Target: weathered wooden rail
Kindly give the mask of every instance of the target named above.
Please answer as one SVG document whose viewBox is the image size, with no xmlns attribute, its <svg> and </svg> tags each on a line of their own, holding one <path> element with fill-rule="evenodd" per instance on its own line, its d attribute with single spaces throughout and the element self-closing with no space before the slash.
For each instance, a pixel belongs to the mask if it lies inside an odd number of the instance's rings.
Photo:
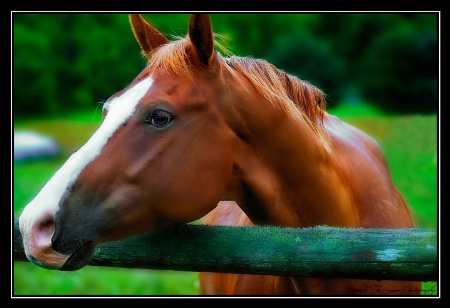
<svg viewBox="0 0 450 308">
<path fill-rule="evenodd" d="M 423 229 L 354 229 L 323 227 L 303 228 L 210 226 L 189 224 L 190 225 L 169 225 L 148 233 L 116 242 L 101 245 L 97 247 L 90 265 L 97 266 L 151 269 L 164 269 L 203 272 L 218 272 L 281 275 L 293 275 L 307 277 L 331 277 L 385 280 L 436 281 L 438 277 L 437 238 L 435 231 Z M 14 219 L 14 261 L 26 261 L 17 219 Z"/>
</svg>

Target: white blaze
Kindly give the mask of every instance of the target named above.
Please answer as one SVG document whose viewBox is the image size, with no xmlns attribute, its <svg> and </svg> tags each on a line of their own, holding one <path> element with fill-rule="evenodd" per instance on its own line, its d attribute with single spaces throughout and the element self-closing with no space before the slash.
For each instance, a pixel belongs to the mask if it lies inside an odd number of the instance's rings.
<svg viewBox="0 0 450 308">
<path fill-rule="evenodd" d="M 83 169 L 100 154 L 107 141 L 121 125 L 129 119 L 135 110 L 138 103 L 143 97 L 153 83 L 153 78 L 149 76 L 133 86 L 119 96 L 113 98 L 105 104 L 104 108 L 108 109 L 108 114 L 101 125 L 83 147 L 69 157 L 65 164 L 61 167 L 31 202 L 26 206 L 19 219 L 19 224 L 24 242 L 24 246 L 26 254 L 34 252 L 39 247 L 47 246 L 51 247 L 51 234 L 44 239 L 34 239 L 30 238 L 32 229 L 34 223 L 38 223 L 47 217 L 52 220 L 59 209 L 58 204 L 66 189 L 71 186 Z"/>
</svg>

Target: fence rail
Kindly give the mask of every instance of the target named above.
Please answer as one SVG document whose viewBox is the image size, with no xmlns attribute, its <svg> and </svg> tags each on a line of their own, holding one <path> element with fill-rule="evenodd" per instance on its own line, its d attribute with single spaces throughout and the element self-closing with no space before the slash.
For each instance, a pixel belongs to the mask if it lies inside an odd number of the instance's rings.
<svg viewBox="0 0 450 308">
<path fill-rule="evenodd" d="M 386 280 L 437 281 L 438 276 L 437 239 L 435 231 L 424 229 L 354 229 L 326 227 L 322 226 L 310 228 L 288 228 L 259 226 L 245 227 L 213 226 L 190 224 L 186 225 L 168 225 L 148 233 L 112 243 L 99 245 L 96 249 L 90 265 L 95 266 L 150 269 L 159 269 L 200 272 L 218 272 L 316 277 L 354 278 Z M 14 219 L 14 261 L 27 261 L 25 256 L 17 219 Z"/>
</svg>

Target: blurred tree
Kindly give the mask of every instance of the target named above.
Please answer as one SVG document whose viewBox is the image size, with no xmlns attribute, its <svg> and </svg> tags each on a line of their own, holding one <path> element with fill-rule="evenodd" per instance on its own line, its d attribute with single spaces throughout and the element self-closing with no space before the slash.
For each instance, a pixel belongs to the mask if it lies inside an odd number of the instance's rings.
<svg viewBox="0 0 450 308">
<path fill-rule="evenodd" d="M 266 56 L 268 61 L 272 63 L 276 66 L 318 87 L 326 94 L 328 105 L 334 106 L 341 100 L 344 95 L 345 89 L 345 82 L 343 76 L 343 64 L 340 58 L 333 55 L 329 41 L 318 40 L 305 32 L 297 32 L 284 36 L 281 35 L 277 43 L 277 48 L 273 48 Z"/>
<path fill-rule="evenodd" d="M 368 101 L 386 111 L 393 112 L 416 113 L 436 113 L 438 100 L 437 96 L 438 82 L 438 46 L 437 42 L 438 28 L 438 15 L 434 13 L 366 13 L 338 14 L 322 14 L 320 22 L 313 24 L 310 30 L 317 40 L 326 39 L 332 46 L 329 55 L 340 58 L 345 65 L 341 66 L 344 88 L 338 92 L 338 102 L 345 101 Z"/>
<path fill-rule="evenodd" d="M 405 23 L 400 27 L 395 27 L 385 32 L 375 39 L 364 58 L 364 74 L 361 79 L 361 87 L 365 96 L 369 100 L 377 103 L 382 109 L 393 112 L 420 113 L 436 113 L 438 109 L 438 82 L 437 78 L 438 64 L 437 33 L 431 30 L 424 30 L 418 31 L 409 24 Z"/>
<path fill-rule="evenodd" d="M 14 72 L 14 116 L 24 116 L 44 114 L 57 114 L 68 111 L 85 109 L 110 96 L 127 85 L 144 66 L 146 61 L 141 57 L 139 48 L 131 33 L 127 14 L 31 14 L 19 13 L 14 15 L 14 26 L 13 30 L 14 40 L 13 54 Z"/>
<path fill-rule="evenodd" d="M 357 101 L 367 100 L 388 110 L 402 112 L 435 112 L 437 104 L 438 26 L 438 17 L 436 13 L 379 14 L 357 13 L 327 13 L 323 14 L 212 14 L 213 31 L 224 36 L 230 52 L 242 56 L 251 56 L 265 59 L 288 72 L 311 82 L 328 94 L 329 104 L 333 106 L 351 98 Z M 13 76 L 14 116 L 54 114 L 88 108 L 105 99 L 126 86 L 145 65 L 145 61 L 132 34 L 126 14 L 107 14 L 13 13 Z M 175 35 L 185 36 L 189 18 L 189 14 L 144 14 L 144 17 L 170 38 Z"/>
<path fill-rule="evenodd" d="M 55 63 L 58 59 L 53 58 L 52 48 L 52 42 L 59 41 L 57 31 L 52 27 L 53 23 L 34 14 L 29 14 L 25 15 L 15 16 L 13 32 L 14 34 L 13 57 L 14 69 L 14 114 L 38 114 L 53 113 L 57 111 L 58 105 L 54 92 L 57 86 L 56 80 L 54 77 L 54 71 Z M 42 35 L 43 32 L 51 35 Z M 41 27 L 42 31 L 37 30 Z"/>
</svg>

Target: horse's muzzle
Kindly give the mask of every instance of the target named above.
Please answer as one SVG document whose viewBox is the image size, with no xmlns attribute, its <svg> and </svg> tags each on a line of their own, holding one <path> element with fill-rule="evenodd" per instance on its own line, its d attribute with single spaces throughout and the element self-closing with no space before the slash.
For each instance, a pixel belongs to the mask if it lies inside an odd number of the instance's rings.
<svg viewBox="0 0 450 308">
<path fill-rule="evenodd" d="M 92 241 L 81 244 L 78 249 L 74 252 L 73 252 L 69 258 L 59 270 L 64 271 L 74 271 L 80 269 L 89 264 L 93 256 L 96 244 Z"/>
</svg>

